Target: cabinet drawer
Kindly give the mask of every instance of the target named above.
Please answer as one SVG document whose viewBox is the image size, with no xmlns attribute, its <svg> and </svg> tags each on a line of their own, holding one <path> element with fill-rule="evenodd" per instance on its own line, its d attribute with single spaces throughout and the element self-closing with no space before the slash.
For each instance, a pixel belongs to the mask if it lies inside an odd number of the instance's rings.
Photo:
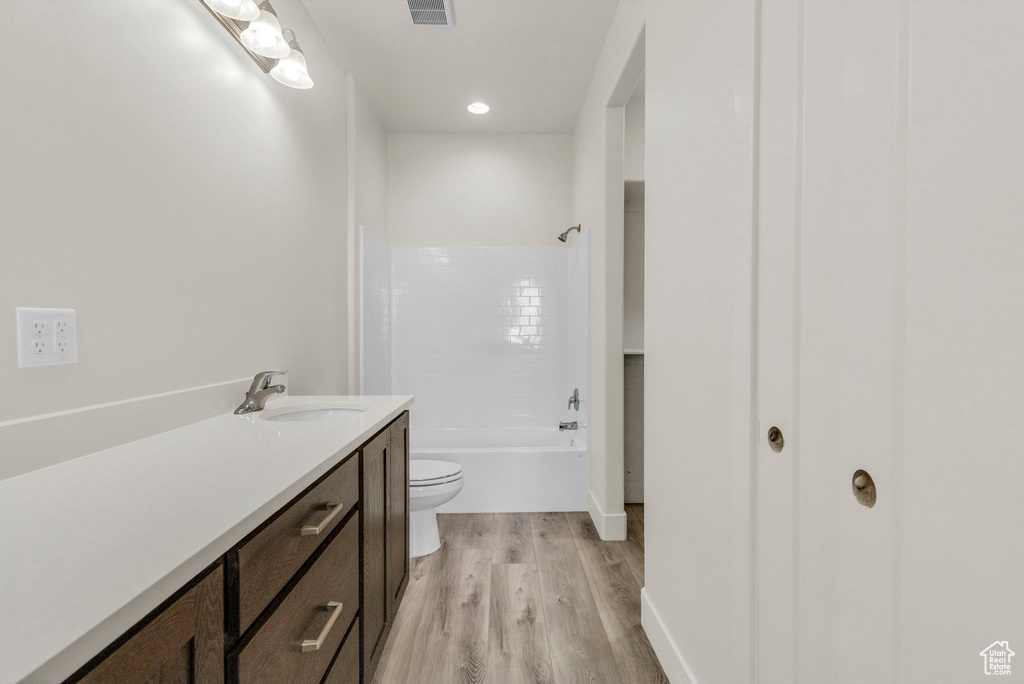
<svg viewBox="0 0 1024 684">
<path fill-rule="evenodd" d="M 183 684 L 222 684 L 224 680 L 223 585 L 223 568 L 219 565 L 184 594 L 164 604 L 146 618 L 147 622 L 114 651 L 97 664 L 89 663 L 63 684 L 117 684 L 131 682 L 151 682 Z"/>
<path fill-rule="evenodd" d="M 351 518 L 268 618 L 236 655 L 238 684 L 281 684 L 285 682 L 320 682 L 358 610 L 359 565 L 358 560 L 358 512 Z"/>
<path fill-rule="evenodd" d="M 323 684 L 359 684 L 359 620 L 357 619 L 341 648 L 336 660 L 324 681 Z"/>
<path fill-rule="evenodd" d="M 252 623 L 358 501 L 358 456 L 352 456 L 311 490 L 292 504 L 278 517 L 238 550 L 238 602 L 239 616 L 237 636 L 243 634 Z"/>
</svg>

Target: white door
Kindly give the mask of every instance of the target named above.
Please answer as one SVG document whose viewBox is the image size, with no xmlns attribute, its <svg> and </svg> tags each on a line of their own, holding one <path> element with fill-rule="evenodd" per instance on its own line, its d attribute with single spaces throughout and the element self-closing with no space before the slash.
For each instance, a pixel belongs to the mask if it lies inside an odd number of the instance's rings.
<svg viewBox="0 0 1024 684">
<path fill-rule="evenodd" d="M 763 4 L 759 181 L 758 412 L 756 539 L 759 682 L 987 682 L 980 651 L 995 641 L 1006 641 L 1023 656 L 1008 682 L 1024 677 L 1024 508 L 1024 85 L 1024 2 L 775 0 Z M 853 474 L 862 469 L 871 475 L 878 496 L 872 508 L 859 504 Z M 777 454 L 765 437 L 772 426 L 780 428 L 786 444 Z"/>
</svg>

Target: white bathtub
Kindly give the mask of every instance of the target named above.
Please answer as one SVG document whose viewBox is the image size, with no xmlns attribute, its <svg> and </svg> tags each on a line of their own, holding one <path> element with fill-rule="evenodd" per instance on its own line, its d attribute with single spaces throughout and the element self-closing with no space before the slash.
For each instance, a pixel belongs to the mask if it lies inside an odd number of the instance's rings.
<svg viewBox="0 0 1024 684">
<path fill-rule="evenodd" d="M 411 459 L 428 459 L 454 461 L 462 465 L 464 486 L 462 493 L 437 510 L 442 513 L 555 511 L 587 511 L 589 466 L 586 446 L 579 433 L 545 428 L 460 428 L 444 429 L 416 428 L 411 431 Z"/>
</svg>

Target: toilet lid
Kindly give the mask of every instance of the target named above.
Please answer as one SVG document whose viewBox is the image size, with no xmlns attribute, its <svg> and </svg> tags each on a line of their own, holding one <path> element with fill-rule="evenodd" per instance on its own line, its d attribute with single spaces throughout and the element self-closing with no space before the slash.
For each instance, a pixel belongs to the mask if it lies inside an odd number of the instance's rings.
<svg viewBox="0 0 1024 684">
<path fill-rule="evenodd" d="M 445 461 L 416 459 L 409 462 L 410 475 L 410 482 L 415 485 L 420 486 L 431 484 L 440 484 L 458 479 L 462 474 L 462 468 L 461 464 Z"/>
</svg>

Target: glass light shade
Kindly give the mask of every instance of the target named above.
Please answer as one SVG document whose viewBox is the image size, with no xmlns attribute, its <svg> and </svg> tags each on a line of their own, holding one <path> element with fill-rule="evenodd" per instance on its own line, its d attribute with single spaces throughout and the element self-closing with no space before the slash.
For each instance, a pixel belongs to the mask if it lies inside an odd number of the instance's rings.
<svg viewBox="0 0 1024 684">
<path fill-rule="evenodd" d="M 240 34 L 239 39 L 243 46 L 255 53 L 266 57 L 279 59 L 288 55 L 290 48 L 286 41 L 284 40 L 278 19 L 274 14 L 266 9 L 268 3 L 263 3 L 258 18 L 249 23 L 248 27 Z"/>
<path fill-rule="evenodd" d="M 288 55 L 280 59 L 270 72 L 271 76 L 279 82 L 287 86 L 300 89 L 307 89 L 313 87 L 313 82 L 309 76 L 305 59 L 303 54 L 294 41 L 290 41 L 291 51 Z"/>
<path fill-rule="evenodd" d="M 208 7 L 217 13 L 226 17 L 242 21 L 253 21 L 259 17 L 260 11 L 254 0 L 204 0 Z"/>
</svg>

